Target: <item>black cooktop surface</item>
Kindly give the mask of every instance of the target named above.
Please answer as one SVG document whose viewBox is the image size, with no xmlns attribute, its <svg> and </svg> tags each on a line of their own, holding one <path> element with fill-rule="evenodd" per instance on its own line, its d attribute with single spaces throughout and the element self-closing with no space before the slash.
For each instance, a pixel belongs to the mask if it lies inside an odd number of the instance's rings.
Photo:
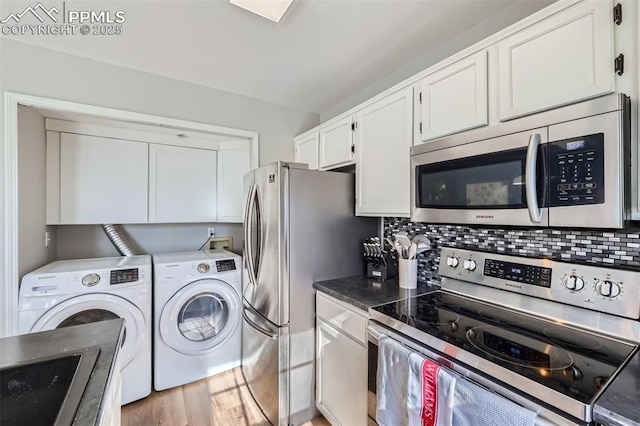
<svg viewBox="0 0 640 426">
<path fill-rule="evenodd" d="M 576 329 L 562 324 L 544 320 L 465 297 L 441 291 L 436 292 L 379 306 L 372 309 L 439 339 L 586 404 L 591 404 L 600 391 L 616 371 L 638 347 L 633 345 Z"/>
</svg>

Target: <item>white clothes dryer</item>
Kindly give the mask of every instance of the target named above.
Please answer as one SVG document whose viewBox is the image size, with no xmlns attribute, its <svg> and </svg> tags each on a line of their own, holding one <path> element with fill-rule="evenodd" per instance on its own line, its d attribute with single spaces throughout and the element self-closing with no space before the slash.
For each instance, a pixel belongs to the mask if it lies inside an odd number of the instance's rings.
<svg viewBox="0 0 640 426">
<path fill-rule="evenodd" d="M 241 355 L 241 257 L 225 250 L 212 250 L 154 255 L 154 389 L 162 390 L 199 380 L 239 366 Z"/>
<path fill-rule="evenodd" d="M 145 397 L 151 393 L 151 335 L 152 331 L 151 296 L 151 256 L 124 257 L 89 259 L 52 262 L 24 276 L 21 283 L 19 299 L 19 332 L 23 334 L 118 318 L 125 319 L 124 339 L 119 352 L 119 361 L 122 371 L 122 384 L 121 403 L 125 404 Z"/>
</svg>

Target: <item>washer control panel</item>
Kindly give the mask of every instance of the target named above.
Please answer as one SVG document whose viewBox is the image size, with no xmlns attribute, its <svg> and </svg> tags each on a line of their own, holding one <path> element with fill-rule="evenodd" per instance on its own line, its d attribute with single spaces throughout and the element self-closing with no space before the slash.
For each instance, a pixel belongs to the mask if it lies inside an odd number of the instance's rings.
<svg viewBox="0 0 640 426">
<path fill-rule="evenodd" d="M 135 282 L 139 280 L 139 272 L 138 268 L 133 268 L 129 269 L 115 270 L 110 271 L 110 285 L 124 284 L 126 283 Z"/>
<path fill-rule="evenodd" d="M 438 271 L 441 276 L 554 301 L 634 319 L 640 318 L 640 288 L 637 284 L 640 280 L 640 272 L 561 262 L 547 259 L 512 256 L 495 253 L 479 252 L 463 249 L 443 247 L 441 251 L 440 262 Z M 463 264 L 463 269 L 457 266 Z M 478 266 L 471 269 L 471 265 Z"/>
<path fill-rule="evenodd" d="M 234 259 L 228 259 L 224 260 L 220 260 L 216 261 L 216 267 L 218 272 L 221 272 L 232 271 L 236 270 L 236 267 Z"/>
</svg>

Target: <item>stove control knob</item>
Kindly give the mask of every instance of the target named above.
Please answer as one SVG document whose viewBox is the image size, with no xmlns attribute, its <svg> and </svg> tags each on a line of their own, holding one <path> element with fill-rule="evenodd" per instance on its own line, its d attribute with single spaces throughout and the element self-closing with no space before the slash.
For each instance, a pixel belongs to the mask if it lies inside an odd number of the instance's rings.
<svg viewBox="0 0 640 426">
<path fill-rule="evenodd" d="M 452 256 L 448 256 L 447 259 L 447 265 L 450 267 L 455 268 L 457 267 L 459 263 L 459 259 L 456 257 Z"/>
<path fill-rule="evenodd" d="M 456 332 L 458 330 L 458 326 L 456 322 L 451 322 L 450 325 L 450 329 L 452 332 Z"/>
<path fill-rule="evenodd" d="M 583 279 L 582 278 L 572 274 L 568 275 L 566 275 L 563 279 L 563 285 L 568 289 L 572 291 L 579 291 L 583 289 L 585 285 L 585 283 Z"/>
<path fill-rule="evenodd" d="M 476 268 L 476 263 L 474 260 L 470 259 L 466 259 L 464 262 L 463 266 L 465 270 L 472 271 L 474 271 Z"/>
<path fill-rule="evenodd" d="M 621 290 L 618 284 L 614 282 L 607 280 L 601 280 L 596 283 L 596 291 L 601 295 L 605 297 L 609 297 L 611 298 L 615 297 L 619 295 Z"/>
<path fill-rule="evenodd" d="M 90 273 L 92 274 L 85 275 L 82 279 L 82 284 L 87 287 L 92 287 L 98 284 L 100 280 L 100 276 L 99 275 L 95 273 Z"/>
<path fill-rule="evenodd" d="M 200 273 L 204 274 L 210 271 L 210 267 L 208 264 L 204 263 L 200 263 L 197 267 L 197 271 Z"/>
</svg>

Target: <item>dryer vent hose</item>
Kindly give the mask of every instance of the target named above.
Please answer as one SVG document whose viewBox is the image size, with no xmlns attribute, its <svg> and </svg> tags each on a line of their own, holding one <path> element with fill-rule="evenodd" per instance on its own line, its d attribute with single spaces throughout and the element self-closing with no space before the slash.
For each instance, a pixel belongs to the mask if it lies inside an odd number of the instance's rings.
<svg viewBox="0 0 640 426">
<path fill-rule="evenodd" d="M 123 234 L 117 225 L 109 224 L 103 224 L 102 227 L 109 239 L 118 251 L 120 255 L 125 256 L 131 256 L 136 254 Z"/>
</svg>

